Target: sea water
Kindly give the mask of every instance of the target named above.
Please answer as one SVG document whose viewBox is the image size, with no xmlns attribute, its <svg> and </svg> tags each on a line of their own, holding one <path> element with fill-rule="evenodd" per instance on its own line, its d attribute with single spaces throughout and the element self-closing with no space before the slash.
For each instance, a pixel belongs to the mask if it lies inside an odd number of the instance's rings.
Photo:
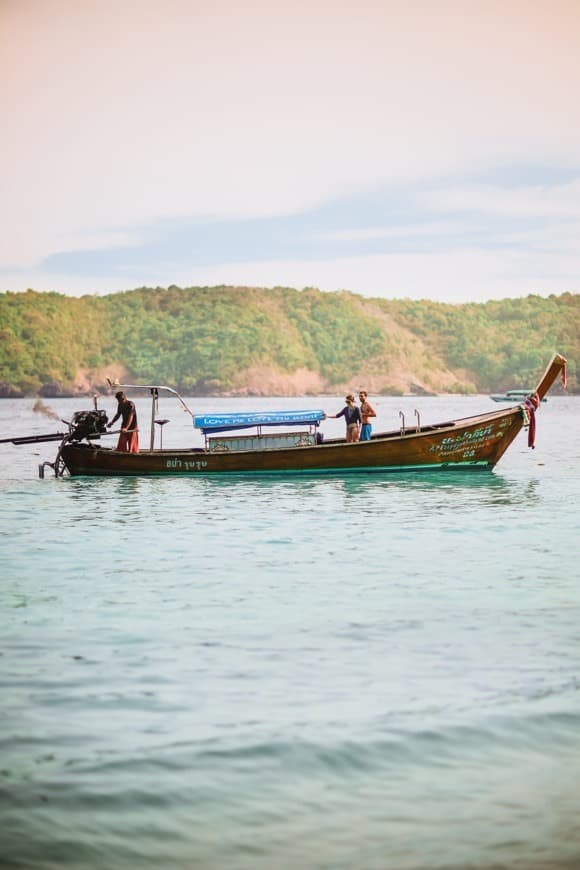
<svg viewBox="0 0 580 870">
<path fill-rule="evenodd" d="M 531 451 L 522 432 L 493 472 L 278 479 L 180 477 L 129 479 L 37 478 L 40 461 L 54 458 L 57 444 L 0 447 L 0 867 L 127 870 L 131 868 L 313 868 L 405 870 L 580 868 L 580 566 L 578 509 L 580 500 L 580 399 L 552 396 L 538 413 L 537 447 Z M 379 399 L 377 429 L 388 428 L 424 424 L 498 409 L 481 397 Z M 304 407 L 340 410 L 339 399 L 187 400 L 196 412 Z M 33 413 L 31 400 L 1 401 L 1 436 L 56 431 L 63 425 Z M 162 405 L 164 447 L 199 443 L 187 413 Z M 83 404 L 69 398 L 48 403 L 65 420 Z M 138 400 L 142 444 L 148 444 L 150 412 L 146 400 Z M 322 424 L 327 436 L 343 432 L 342 419 Z"/>
</svg>

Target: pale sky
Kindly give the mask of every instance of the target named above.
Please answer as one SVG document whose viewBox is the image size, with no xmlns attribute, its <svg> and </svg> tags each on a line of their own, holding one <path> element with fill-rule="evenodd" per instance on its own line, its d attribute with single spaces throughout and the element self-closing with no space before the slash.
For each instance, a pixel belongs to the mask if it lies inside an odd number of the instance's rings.
<svg viewBox="0 0 580 870">
<path fill-rule="evenodd" d="M 150 286 L 227 284 L 345 289 L 369 296 L 422 298 L 458 302 L 580 290 L 580 0 L 285 0 L 0 0 L 0 290 L 53 290 L 74 295 Z"/>
</svg>

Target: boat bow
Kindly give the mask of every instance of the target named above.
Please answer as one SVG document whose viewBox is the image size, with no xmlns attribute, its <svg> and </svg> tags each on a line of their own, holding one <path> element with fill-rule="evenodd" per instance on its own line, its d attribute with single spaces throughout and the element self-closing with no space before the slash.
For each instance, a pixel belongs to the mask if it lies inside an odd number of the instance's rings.
<svg viewBox="0 0 580 870">
<path fill-rule="evenodd" d="M 566 373 L 567 359 L 558 353 L 555 353 L 537 385 L 535 392 L 541 401 L 560 375 L 564 388 L 566 385 Z"/>
</svg>

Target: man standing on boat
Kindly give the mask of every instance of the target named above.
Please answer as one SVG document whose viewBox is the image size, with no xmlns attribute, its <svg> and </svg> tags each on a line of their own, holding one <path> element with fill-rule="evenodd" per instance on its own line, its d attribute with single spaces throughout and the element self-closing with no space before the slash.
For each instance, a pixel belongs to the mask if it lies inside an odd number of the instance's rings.
<svg viewBox="0 0 580 870">
<path fill-rule="evenodd" d="M 139 453 L 138 426 L 136 411 L 134 403 L 127 398 L 123 391 L 118 391 L 115 396 L 118 402 L 117 412 L 113 419 L 108 423 L 108 427 L 111 428 L 120 416 L 122 420 L 121 430 L 116 450 L 133 453 Z"/>
<path fill-rule="evenodd" d="M 366 391 L 361 390 L 359 393 L 359 398 L 361 403 L 360 408 L 362 419 L 362 425 L 360 437 L 360 441 L 366 441 L 371 440 L 372 432 L 372 426 L 369 419 L 376 416 L 376 412 L 372 405 L 368 401 L 368 395 Z"/>
</svg>

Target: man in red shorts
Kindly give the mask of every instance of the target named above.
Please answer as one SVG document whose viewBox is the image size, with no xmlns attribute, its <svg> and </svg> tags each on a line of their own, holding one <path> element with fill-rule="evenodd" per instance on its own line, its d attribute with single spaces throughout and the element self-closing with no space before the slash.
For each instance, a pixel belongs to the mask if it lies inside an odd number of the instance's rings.
<svg viewBox="0 0 580 870">
<path fill-rule="evenodd" d="M 116 450 L 126 452 L 135 453 L 139 453 L 138 427 L 136 411 L 134 403 L 128 399 L 122 391 L 118 391 L 115 396 L 118 402 L 117 412 L 113 419 L 108 423 L 108 427 L 111 428 L 120 416 L 122 421 L 121 430 Z"/>
</svg>

